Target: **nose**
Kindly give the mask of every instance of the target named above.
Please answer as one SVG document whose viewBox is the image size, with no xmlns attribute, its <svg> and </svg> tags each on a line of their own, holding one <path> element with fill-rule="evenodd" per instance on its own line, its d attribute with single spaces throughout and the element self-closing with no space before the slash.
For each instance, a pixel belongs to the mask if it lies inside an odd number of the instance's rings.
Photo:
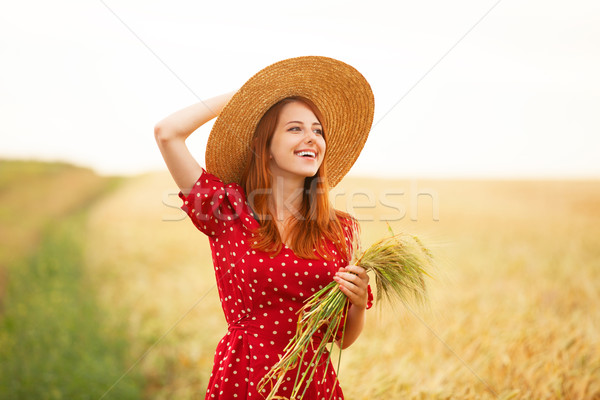
<svg viewBox="0 0 600 400">
<path fill-rule="evenodd" d="M 316 141 L 317 134 L 311 129 L 310 129 L 305 137 L 305 142 L 308 143 L 312 143 Z"/>
</svg>

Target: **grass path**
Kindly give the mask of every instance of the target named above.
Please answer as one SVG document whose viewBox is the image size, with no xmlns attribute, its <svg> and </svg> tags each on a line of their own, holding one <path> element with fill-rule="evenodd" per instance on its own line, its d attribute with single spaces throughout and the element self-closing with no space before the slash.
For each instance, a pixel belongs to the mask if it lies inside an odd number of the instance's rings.
<svg viewBox="0 0 600 400">
<path fill-rule="evenodd" d="M 99 399 L 118 377 L 125 363 L 127 344 L 123 330 L 116 325 L 106 323 L 106 310 L 98 306 L 95 289 L 90 283 L 84 267 L 84 251 L 86 240 L 87 211 L 94 201 L 112 188 L 116 182 L 112 179 L 98 177 L 90 171 L 62 164 L 2 161 L 0 165 L 0 208 L 2 244 L 0 255 L 0 269 L 3 273 L 2 308 L 0 315 L 0 399 Z M 139 399 L 139 375 L 133 374 L 123 381 L 118 389 L 105 399 Z"/>
<path fill-rule="evenodd" d="M 211 254 L 206 240 L 180 213 L 176 187 L 168 174 L 153 174 L 139 177 L 99 203 L 91 212 L 88 225 L 88 245 L 86 251 L 86 264 L 98 290 L 101 303 L 118 311 L 127 312 L 128 337 L 132 344 L 130 348 L 130 364 L 146 378 L 145 399 L 203 399 L 203 388 L 211 371 L 215 345 L 226 329 L 214 283 Z"/>
<path fill-rule="evenodd" d="M 0 398 L 11 399 L 99 399 L 118 378 L 125 362 L 127 343 L 122 332 L 105 323 L 104 310 L 98 308 L 92 287 L 86 285 L 82 267 L 82 238 L 85 214 L 72 216 L 45 231 L 38 251 L 29 259 L 15 266 L 10 278 L 4 312 L 2 316 L 0 340 Z M 138 399 L 139 395 L 135 374 L 128 377 L 107 399 Z"/>
</svg>

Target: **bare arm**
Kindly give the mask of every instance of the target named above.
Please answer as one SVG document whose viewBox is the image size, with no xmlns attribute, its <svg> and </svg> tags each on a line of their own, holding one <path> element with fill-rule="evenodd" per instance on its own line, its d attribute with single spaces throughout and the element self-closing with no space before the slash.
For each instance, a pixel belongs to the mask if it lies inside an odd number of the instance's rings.
<svg viewBox="0 0 600 400">
<path fill-rule="evenodd" d="M 343 340 L 343 344 L 338 341 L 336 343 L 340 348 L 344 349 L 348 347 L 356 341 L 362 332 L 366 319 L 366 309 L 353 306 L 348 309 L 345 330 Z"/>
<path fill-rule="evenodd" d="M 185 143 L 190 134 L 207 122 L 218 116 L 221 111 L 235 92 L 231 92 L 211 98 L 187 107 L 172 114 L 157 123 L 154 128 L 154 135 L 161 153 L 174 180 L 184 194 L 188 194 L 191 188 L 201 174 L 201 167 L 191 154 Z"/>
</svg>

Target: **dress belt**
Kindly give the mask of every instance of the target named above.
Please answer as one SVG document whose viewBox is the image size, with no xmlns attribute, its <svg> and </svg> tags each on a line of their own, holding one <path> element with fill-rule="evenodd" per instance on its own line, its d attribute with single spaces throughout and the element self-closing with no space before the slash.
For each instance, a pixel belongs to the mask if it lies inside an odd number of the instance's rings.
<svg viewBox="0 0 600 400">
<path fill-rule="evenodd" d="M 249 315 L 247 314 L 241 318 L 228 324 L 228 331 L 239 330 L 247 330 L 247 324 L 246 324 L 249 319 Z"/>
</svg>

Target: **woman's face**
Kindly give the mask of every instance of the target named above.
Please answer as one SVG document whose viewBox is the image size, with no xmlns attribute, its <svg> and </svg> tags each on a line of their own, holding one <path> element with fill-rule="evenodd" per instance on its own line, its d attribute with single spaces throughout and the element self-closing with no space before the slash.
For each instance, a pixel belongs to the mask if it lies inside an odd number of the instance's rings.
<svg viewBox="0 0 600 400">
<path fill-rule="evenodd" d="M 285 105 L 281 110 L 270 147 L 270 169 L 274 178 L 280 176 L 284 178 L 312 177 L 316 174 L 325 157 L 326 146 L 321 125 L 315 115 L 307 105 L 299 101 L 295 101 Z"/>
</svg>

